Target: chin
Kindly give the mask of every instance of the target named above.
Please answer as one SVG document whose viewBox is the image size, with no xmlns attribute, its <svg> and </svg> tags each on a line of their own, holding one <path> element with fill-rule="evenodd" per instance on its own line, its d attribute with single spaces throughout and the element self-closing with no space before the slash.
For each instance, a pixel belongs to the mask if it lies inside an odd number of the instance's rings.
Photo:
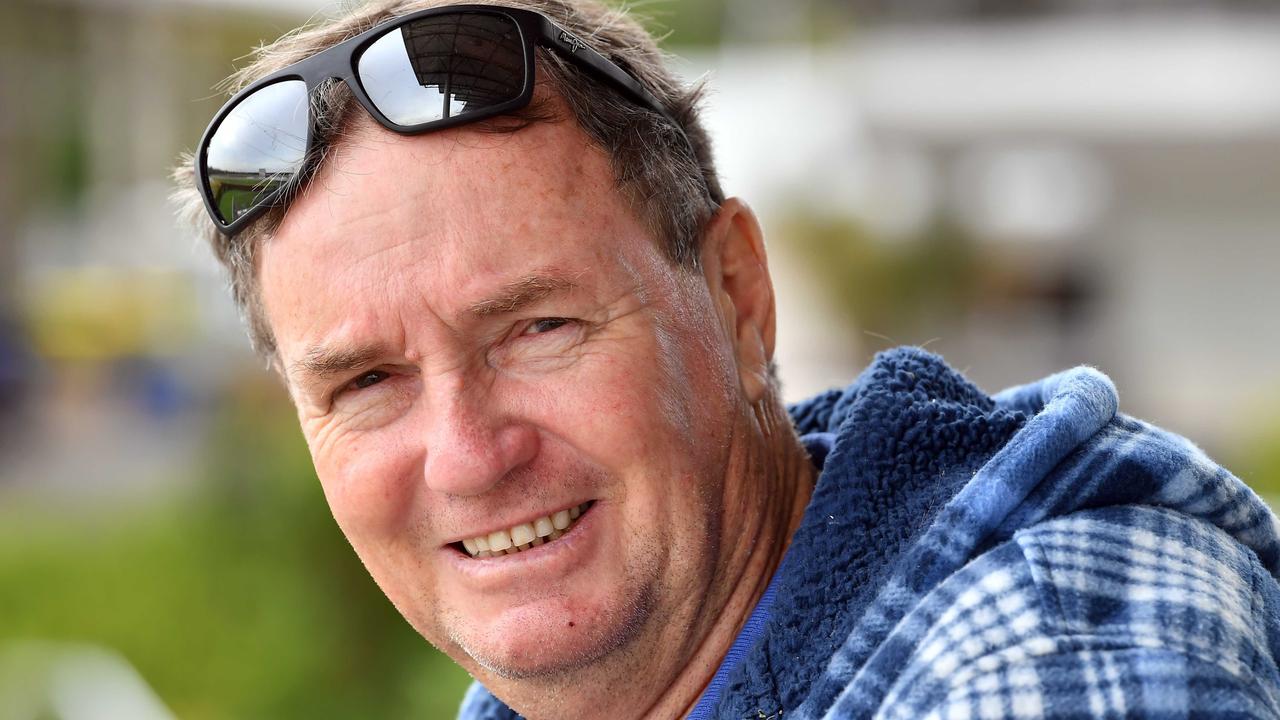
<svg viewBox="0 0 1280 720">
<path fill-rule="evenodd" d="M 652 593 L 642 591 L 634 601 L 623 603 L 600 603 L 591 608 L 575 603 L 576 608 L 566 605 L 563 598 L 507 609 L 483 621 L 472 618 L 453 623 L 448 634 L 450 645 L 460 650 L 471 663 L 456 657 L 464 666 L 474 664 L 490 674 L 506 679 L 552 678 L 573 673 L 597 664 L 603 664 L 633 643 L 643 632 L 651 617 Z"/>
</svg>

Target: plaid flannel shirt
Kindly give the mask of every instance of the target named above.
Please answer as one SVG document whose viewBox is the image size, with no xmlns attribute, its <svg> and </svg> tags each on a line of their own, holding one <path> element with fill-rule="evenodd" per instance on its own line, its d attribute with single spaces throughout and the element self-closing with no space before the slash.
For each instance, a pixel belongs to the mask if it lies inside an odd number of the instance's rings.
<svg viewBox="0 0 1280 720">
<path fill-rule="evenodd" d="M 720 718 L 785 720 L 819 718 L 1280 718 L 1280 522 L 1250 489 L 1184 439 L 1117 413 L 1117 393 L 1105 375 L 1082 367 L 988 398 L 930 353 L 908 348 L 883 353 L 848 389 L 826 393 L 790 409 L 800 433 L 830 433 L 833 440 L 811 502 L 777 577 L 777 597 L 767 632 L 734 674 L 718 708 Z M 462 708 L 466 720 L 517 717 L 477 684 Z"/>
</svg>

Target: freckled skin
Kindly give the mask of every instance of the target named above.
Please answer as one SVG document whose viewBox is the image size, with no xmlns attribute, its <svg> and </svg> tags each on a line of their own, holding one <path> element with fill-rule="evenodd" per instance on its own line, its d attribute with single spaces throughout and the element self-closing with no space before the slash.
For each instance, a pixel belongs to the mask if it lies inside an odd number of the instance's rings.
<svg viewBox="0 0 1280 720">
<path fill-rule="evenodd" d="M 259 257 L 263 298 L 301 424 L 333 516 L 378 585 L 416 630 L 528 717 L 672 716 L 696 698 L 773 569 L 808 495 L 785 494 L 772 514 L 764 510 L 781 483 L 765 426 L 777 420 L 748 397 L 735 322 L 713 280 L 670 264 L 616 189 L 607 159 L 572 123 L 539 123 L 512 135 L 484 135 L 465 129 L 405 138 L 364 122 L 297 203 Z M 446 561 L 447 543 L 491 529 L 492 520 L 558 508 L 594 499 L 593 546 L 583 562 L 554 576 L 483 591 Z M 507 316 L 470 318 L 465 309 L 521 275 L 548 268 L 573 279 L 577 287 Z M 376 382 L 359 389 L 349 375 L 322 383 L 306 381 L 292 370 L 313 345 L 350 346 L 380 344 L 382 353 L 355 375 L 376 371 Z M 573 322 L 544 333 L 530 330 L 539 318 L 570 318 Z M 768 348 L 745 354 L 766 360 L 771 349 L 772 298 L 769 294 Z"/>
</svg>

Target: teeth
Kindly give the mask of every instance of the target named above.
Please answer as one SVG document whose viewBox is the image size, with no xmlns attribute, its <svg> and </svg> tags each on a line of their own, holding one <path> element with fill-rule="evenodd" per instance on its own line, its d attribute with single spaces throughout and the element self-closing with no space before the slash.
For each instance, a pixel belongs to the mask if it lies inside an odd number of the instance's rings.
<svg viewBox="0 0 1280 720">
<path fill-rule="evenodd" d="M 550 518 L 543 516 L 545 517 L 538 518 L 534 523 L 535 534 L 540 538 L 544 538 L 550 535 L 555 529 Z"/>
<path fill-rule="evenodd" d="M 536 537 L 533 526 L 527 523 L 513 527 L 510 532 L 512 543 L 518 546 L 524 546 L 531 542 Z"/>
<path fill-rule="evenodd" d="M 496 552 L 500 551 L 504 551 L 512 547 L 512 540 L 507 530 L 500 530 L 489 534 L 488 539 L 491 550 Z"/>
<path fill-rule="evenodd" d="M 530 523 L 524 523 L 505 530 L 496 531 L 487 535 L 463 540 L 461 544 L 470 556 L 481 559 L 517 553 L 559 539 L 588 507 L 588 503 L 568 509 L 559 511 L 551 515 L 538 518 Z"/>
</svg>

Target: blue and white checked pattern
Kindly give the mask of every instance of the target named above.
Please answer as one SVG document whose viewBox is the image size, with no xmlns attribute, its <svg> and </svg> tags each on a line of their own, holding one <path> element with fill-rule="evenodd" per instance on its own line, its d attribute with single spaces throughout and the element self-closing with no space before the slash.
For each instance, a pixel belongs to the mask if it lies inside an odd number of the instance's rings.
<svg viewBox="0 0 1280 720">
<path fill-rule="evenodd" d="M 934 590 L 899 626 L 920 640 L 873 715 L 886 720 L 1020 718 L 1071 715 L 1086 717 L 1280 717 L 1280 683 L 1265 642 L 1268 630 L 1259 611 L 1267 602 L 1254 584 L 1269 577 L 1250 552 L 1219 529 L 1171 511 L 1153 508 L 1111 508 L 1078 513 L 1018 533 L 1013 540 L 979 558 Z M 825 717 L 857 716 L 837 702 Z"/>
<path fill-rule="evenodd" d="M 1253 717 L 1280 718 L 1280 676 L 1276 667 L 1280 612 L 1276 604 L 1280 524 L 1253 492 L 1184 439 L 1115 413 L 1116 394 L 1109 380 L 1093 369 L 1081 368 L 996 396 L 998 404 L 1035 413 L 1025 426 L 990 460 L 945 508 L 865 614 L 791 718 Z M 1081 511 L 1104 500 L 1113 507 Z"/>
<path fill-rule="evenodd" d="M 987 398 L 935 356 L 910 348 L 883 353 L 849 389 L 820 396 L 791 410 L 800 431 L 838 433 L 809 509 L 781 570 L 773 619 L 765 636 L 738 669 L 718 710 L 721 718 L 843 719 L 1190 718 L 1280 718 L 1280 522 L 1252 491 L 1185 439 L 1116 413 L 1119 399 L 1110 381 L 1092 368 L 1079 368 Z M 513 719 L 515 714 L 476 685 L 462 711 L 467 720 Z M 894 518 L 923 518 L 919 534 L 896 535 L 883 527 Z M 870 579 L 866 599 L 849 591 L 850 578 Z M 848 598 L 830 613 L 829 597 Z M 866 503 L 877 505 L 874 514 L 857 514 Z"/>
</svg>

